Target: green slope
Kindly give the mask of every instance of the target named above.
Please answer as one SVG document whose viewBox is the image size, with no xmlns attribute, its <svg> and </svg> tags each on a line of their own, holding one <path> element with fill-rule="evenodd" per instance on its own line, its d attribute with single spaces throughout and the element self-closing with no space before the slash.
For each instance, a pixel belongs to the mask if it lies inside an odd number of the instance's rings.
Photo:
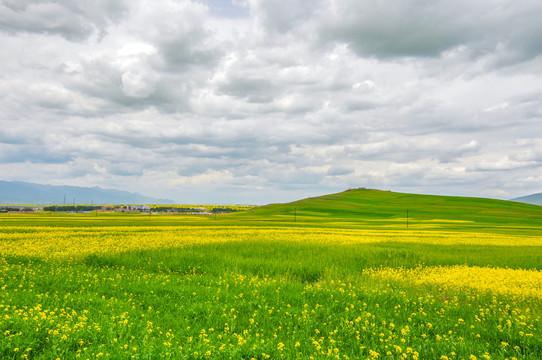
<svg viewBox="0 0 542 360">
<path fill-rule="evenodd" d="M 510 201 L 480 198 L 412 194 L 368 189 L 356 189 L 333 194 L 305 199 L 286 204 L 273 204 L 257 208 L 250 212 L 238 215 L 245 220 L 291 222 L 306 224 L 352 226 L 389 227 L 406 228 L 408 210 L 408 226 L 414 228 L 444 228 L 457 230 L 479 228 L 495 229 L 512 228 L 528 231 L 542 230 L 542 206 L 526 204 Z"/>
<path fill-rule="evenodd" d="M 484 231 L 532 235 L 542 235 L 542 206 L 509 201 L 481 198 L 410 194 L 368 189 L 355 189 L 339 193 L 304 199 L 289 203 L 267 205 L 243 212 L 216 216 L 148 216 L 108 215 L 82 214 L 78 217 L 63 216 L 58 214 L 52 217 L 47 213 L 40 215 L 2 216 L 0 221 L 14 225 L 21 223 L 28 225 L 39 225 L 46 222 L 50 226 L 63 226 L 76 220 L 83 226 L 117 226 L 121 225 L 174 226 L 179 224 L 201 226 L 282 226 L 351 228 L 401 230 L 407 229 L 407 210 L 408 212 L 408 229 L 423 230 L 470 231 Z"/>
</svg>

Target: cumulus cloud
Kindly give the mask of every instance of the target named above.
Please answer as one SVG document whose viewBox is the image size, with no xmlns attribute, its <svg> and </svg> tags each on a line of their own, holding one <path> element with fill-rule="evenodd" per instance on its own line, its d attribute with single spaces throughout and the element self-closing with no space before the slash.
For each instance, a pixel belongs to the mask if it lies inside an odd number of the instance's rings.
<svg viewBox="0 0 542 360">
<path fill-rule="evenodd" d="M 0 6 L 0 29 L 13 33 L 21 32 L 34 33 L 43 33 L 53 35 L 58 35 L 70 40 L 76 41 L 84 39 L 95 33 L 102 36 L 108 25 L 122 17 L 126 9 L 125 1 L 107 0 L 100 0 L 89 2 L 78 2 L 58 0 L 45 1 L 41 0 L 4 0 Z"/>
<path fill-rule="evenodd" d="M 121 74 L 122 90 L 125 95 L 138 98 L 143 98 L 147 97 L 153 93 L 160 76 L 153 68 L 149 60 L 156 52 L 155 48 L 146 44 L 129 44 L 119 50 L 117 65 Z"/>
<path fill-rule="evenodd" d="M 318 21 L 322 39 L 326 41 L 341 41 L 347 43 L 354 51 L 362 56 L 374 56 L 380 58 L 421 57 L 440 57 L 447 51 L 458 49 L 467 50 L 471 57 L 481 57 L 490 53 L 494 53 L 493 66 L 503 66 L 520 61 L 532 59 L 541 54 L 541 39 L 535 35 L 541 26 L 534 20 L 542 5 L 532 1 L 519 4 L 506 1 L 498 3 L 487 1 L 473 3 L 468 1 L 404 1 L 399 3 L 392 1 L 381 1 L 377 2 L 343 0 L 345 1 L 330 1 L 329 9 L 325 13 L 325 20 Z"/>
<path fill-rule="evenodd" d="M 206 0 L 123 1 L 5 0 L 0 3 L 0 40 L 7 51 L 0 52 L 0 169 L 5 179 L 126 189 L 182 202 L 277 202 L 362 186 L 426 193 L 510 197 L 541 191 L 535 181 L 541 177 L 542 147 L 537 134 L 542 133 L 541 24 L 537 17 L 542 9 L 538 1 L 437 1 L 374 2 L 362 0 L 274 1 L 264 0 L 228 1 Z"/>
<path fill-rule="evenodd" d="M 460 2 L 407 1 L 398 3 L 393 1 L 380 1 L 376 3 L 368 1 L 347 1 L 332 2 L 330 12 L 320 31 L 323 38 L 328 41 L 342 41 L 348 44 L 353 50 L 361 55 L 373 56 L 385 58 L 390 57 L 415 56 L 436 56 L 444 51 L 462 44 L 468 40 L 474 30 L 474 24 L 466 20 L 470 18 L 467 13 L 469 6 Z"/>
</svg>

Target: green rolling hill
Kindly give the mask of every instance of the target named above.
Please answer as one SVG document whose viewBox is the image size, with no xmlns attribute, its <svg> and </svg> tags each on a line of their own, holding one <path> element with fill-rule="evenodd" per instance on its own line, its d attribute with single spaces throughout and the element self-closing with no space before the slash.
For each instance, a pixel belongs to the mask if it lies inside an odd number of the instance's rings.
<svg viewBox="0 0 542 360">
<path fill-rule="evenodd" d="M 338 193 L 303 199 L 288 203 L 271 204 L 254 208 L 247 211 L 215 216 L 154 216 L 150 217 L 115 215 L 92 217 L 82 216 L 78 219 L 89 226 L 101 225 L 108 226 L 139 224 L 144 223 L 151 226 L 166 225 L 222 226 L 307 227 L 380 229 L 384 230 L 461 231 L 491 232 L 532 235 L 542 235 L 542 206 L 510 201 L 482 198 L 411 194 L 369 189 L 353 189 Z M 61 215 L 52 219 L 48 216 L 32 216 L 24 221 L 39 224 L 43 222 L 60 226 L 64 225 L 66 220 Z M 2 220 L 14 224 L 23 221 L 16 217 L 6 217 Z"/>
<path fill-rule="evenodd" d="M 542 230 L 542 206 L 532 205 L 510 201 L 480 198 L 412 194 L 368 189 L 354 189 L 339 193 L 304 199 L 289 203 L 268 205 L 256 208 L 250 212 L 232 215 L 237 218 L 259 222 L 270 221 L 311 225 L 383 227 L 407 228 L 407 210 L 409 228 L 434 228 L 455 230 L 506 229 L 514 229 L 528 232 Z"/>
</svg>

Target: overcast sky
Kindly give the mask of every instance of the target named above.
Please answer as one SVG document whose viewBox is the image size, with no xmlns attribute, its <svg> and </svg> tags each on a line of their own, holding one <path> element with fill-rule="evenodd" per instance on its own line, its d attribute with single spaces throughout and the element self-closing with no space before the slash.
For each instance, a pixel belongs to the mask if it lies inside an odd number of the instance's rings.
<svg viewBox="0 0 542 360">
<path fill-rule="evenodd" d="M 261 204 L 287 201 L 359 187 L 428 194 L 478 196 L 507 199 L 542 191 L 542 2 L 538 0 L 375 0 L 92 0 L 0 0 L 0 179 L 58 185 L 96 186 L 126 190 L 185 203 Z"/>
</svg>

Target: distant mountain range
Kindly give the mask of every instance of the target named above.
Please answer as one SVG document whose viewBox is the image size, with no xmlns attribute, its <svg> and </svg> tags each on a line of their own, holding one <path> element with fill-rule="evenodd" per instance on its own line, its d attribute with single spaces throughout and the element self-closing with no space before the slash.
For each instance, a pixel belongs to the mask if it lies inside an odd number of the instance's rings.
<svg viewBox="0 0 542 360">
<path fill-rule="evenodd" d="M 59 186 L 46 185 L 23 182 L 13 182 L 0 180 L 0 204 L 74 204 L 116 204 L 175 204 L 174 200 L 166 199 L 159 199 L 125 191 L 106 189 L 95 187 Z"/>
<path fill-rule="evenodd" d="M 536 194 L 515 198 L 510 200 L 513 201 L 531 204 L 537 205 L 541 205 L 542 207 L 542 193 L 538 193 Z"/>
</svg>

